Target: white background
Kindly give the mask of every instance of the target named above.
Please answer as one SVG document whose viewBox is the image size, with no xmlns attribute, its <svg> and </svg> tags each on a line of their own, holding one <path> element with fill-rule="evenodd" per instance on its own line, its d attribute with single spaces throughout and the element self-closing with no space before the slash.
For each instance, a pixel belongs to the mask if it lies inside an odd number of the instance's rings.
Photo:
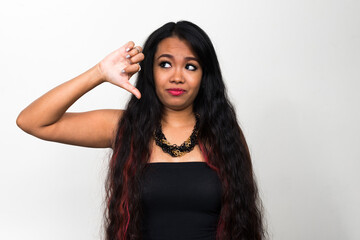
<svg viewBox="0 0 360 240">
<path fill-rule="evenodd" d="M 16 125 L 15 120 L 20 111 L 48 90 L 78 75 L 93 66 L 106 55 L 130 40 L 140 45 L 152 31 L 169 21 L 190 20 L 202 27 L 210 36 L 217 51 L 230 98 L 236 107 L 240 123 L 248 140 L 265 208 L 270 238 L 280 240 L 324 239 L 329 240 L 359 240 L 360 212 L 360 136 L 360 96 L 360 2 L 353 0 L 314 0 L 182 1 L 111 1 L 75 0 L 47 1 L 43 0 L 23 1 L 12 0 L 0 3 L 0 68 L 1 72 L 0 91 L 1 116 L 0 135 L 1 158 L 0 167 L 0 239 L 60 240 L 101 239 L 102 209 L 104 186 L 109 150 L 84 148 L 39 140 L 21 131 Z M 103 108 L 123 108 L 130 94 L 110 84 L 103 84 L 87 94 L 71 107 L 69 111 L 84 111 Z"/>
</svg>

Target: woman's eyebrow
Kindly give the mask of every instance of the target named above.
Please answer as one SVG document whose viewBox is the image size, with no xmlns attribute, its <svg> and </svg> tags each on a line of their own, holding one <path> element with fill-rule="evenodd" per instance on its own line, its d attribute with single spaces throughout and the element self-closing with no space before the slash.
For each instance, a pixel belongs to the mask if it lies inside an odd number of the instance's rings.
<svg viewBox="0 0 360 240">
<path fill-rule="evenodd" d="M 166 57 L 172 59 L 174 59 L 174 56 L 170 54 L 164 54 L 160 55 L 157 59 L 158 59 L 162 57 Z M 185 57 L 186 60 L 194 60 L 198 62 L 198 59 L 196 57 L 192 57 L 188 56 L 190 57 Z"/>
</svg>

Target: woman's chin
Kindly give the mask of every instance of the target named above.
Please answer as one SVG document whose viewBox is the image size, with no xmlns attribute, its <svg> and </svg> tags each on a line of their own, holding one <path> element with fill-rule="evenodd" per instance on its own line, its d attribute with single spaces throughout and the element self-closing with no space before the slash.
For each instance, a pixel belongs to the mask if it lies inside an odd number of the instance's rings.
<svg viewBox="0 0 360 240">
<path fill-rule="evenodd" d="M 183 111 L 191 109 L 192 111 L 192 104 L 183 104 L 185 103 L 181 104 L 169 103 L 168 104 L 164 104 L 162 105 L 166 108 L 164 109 L 175 111 Z"/>
</svg>

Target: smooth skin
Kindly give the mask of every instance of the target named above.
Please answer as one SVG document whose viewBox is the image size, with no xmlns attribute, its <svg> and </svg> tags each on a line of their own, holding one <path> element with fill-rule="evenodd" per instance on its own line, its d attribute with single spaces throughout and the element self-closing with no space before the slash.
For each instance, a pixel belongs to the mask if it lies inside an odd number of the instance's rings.
<svg viewBox="0 0 360 240">
<path fill-rule="evenodd" d="M 84 73 L 62 84 L 51 90 L 36 100 L 23 110 L 19 115 L 16 122 L 19 127 L 26 132 L 37 137 L 45 140 L 81 146 L 99 148 L 105 148 L 112 147 L 112 140 L 114 136 L 117 123 L 122 114 L 123 110 L 104 109 L 80 113 L 74 113 L 66 112 L 67 109 L 84 94 L 104 82 L 109 82 L 127 90 L 136 96 L 141 97 L 140 92 L 133 86 L 129 82 L 130 77 L 140 69 L 138 63 L 144 59 L 144 55 L 138 52 L 143 50 L 138 46 L 134 49 L 135 43 L 129 42 L 108 55 L 100 62 Z M 125 57 L 130 54 L 130 58 Z M 124 68 L 125 73 L 121 72 Z"/>
<path fill-rule="evenodd" d="M 99 148 L 112 148 L 119 120 L 123 114 L 123 110 L 115 109 L 105 109 L 79 113 L 66 112 L 69 107 L 88 91 L 105 82 L 109 82 L 134 94 L 137 98 L 141 98 L 141 93 L 128 81 L 140 68 L 139 64 L 145 57 L 140 46 L 136 46 L 132 41 L 111 53 L 89 70 L 78 76 L 56 87 L 37 99 L 22 111 L 19 115 L 16 122 L 21 129 L 30 134 L 45 140 L 80 146 Z M 179 145 L 189 137 L 195 124 L 195 118 L 192 105 L 200 86 L 202 70 L 191 48 L 187 42 L 174 37 L 169 37 L 160 42 L 154 60 L 154 73 L 156 92 L 164 106 L 164 114 L 162 122 L 163 132 L 169 141 Z M 171 162 L 204 161 L 203 157 L 198 146 L 192 151 L 182 157 L 174 158 L 164 152 L 153 142 L 153 150 L 149 161 Z M 175 97 L 168 93 L 167 88 L 181 88 L 186 90 L 185 94 Z"/>
</svg>

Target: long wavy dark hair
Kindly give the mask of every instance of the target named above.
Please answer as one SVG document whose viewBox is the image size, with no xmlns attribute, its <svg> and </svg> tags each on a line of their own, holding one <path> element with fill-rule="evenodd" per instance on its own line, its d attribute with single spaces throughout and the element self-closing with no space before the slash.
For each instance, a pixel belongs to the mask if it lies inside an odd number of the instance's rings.
<svg viewBox="0 0 360 240">
<path fill-rule="evenodd" d="M 214 47 L 206 33 L 196 25 L 187 21 L 181 21 L 176 23 L 171 22 L 164 25 L 151 34 L 144 44 L 143 51 L 145 58 L 140 64 L 142 69 L 137 76 L 136 86 L 142 94 L 141 100 L 132 96 L 119 122 L 116 137 L 113 143 L 113 150 L 106 182 L 106 209 L 104 214 L 105 222 L 106 240 L 137 240 L 142 238 L 141 232 L 142 220 L 141 197 L 141 177 L 146 167 L 152 149 L 150 145 L 155 127 L 161 122 L 163 107 L 156 94 L 153 73 L 154 56 L 159 42 L 166 38 L 175 36 L 188 42 L 199 59 L 203 72 L 200 89 L 193 105 L 193 110 L 200 115 L 198 140 L 200 148 L 208 165 L 216 171 L 222 183 L 223 192 L 222 199 L 222 205 L 218 222 L 216 239 L 223 240 L 253 240 L 264 239 L 265 233 L 262 217 L 262 209 L 254 176 L 249 150 L 242 131 L 239 126 L 234 108 L 228 99 Z"/>
</svg>

